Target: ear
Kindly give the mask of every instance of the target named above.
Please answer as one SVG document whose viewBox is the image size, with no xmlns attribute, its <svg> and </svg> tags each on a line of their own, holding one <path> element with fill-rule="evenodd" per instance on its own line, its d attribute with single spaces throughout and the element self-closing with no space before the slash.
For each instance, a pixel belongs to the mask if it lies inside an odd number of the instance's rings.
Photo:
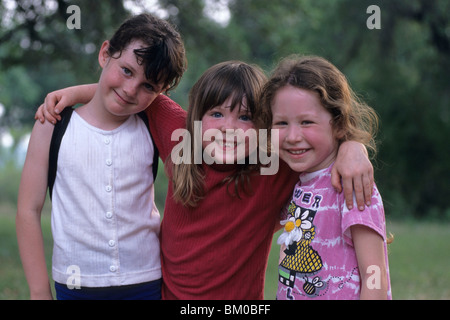
<svg viewBox="0 0 450 320">
<path fill-rule="evenodd" d="M 330 124 L 332 128 L 333 137 L 337 140 L 342 140 L 345 136 L 347 132 L 346 131 L 342 129 L 340 121 L 334 120 L 336 121 L 331 120 L 330 123 Z"/>
<path fill-rule="evenodd" d="M 109 41 L 104 41 L 99 52 L 98 58 L 100 66 L 103 68 L 109 60 L 110 58 L 109 54 L 108 53 L 109 45 Z"/>
<path fill-rule="evenodd" d="M 335 139 L 340 141 L 341 140 L 345 138 L 346 132 L 344 130 L 340 129 L 333 129 L 333 135 Z"/>
</svg>

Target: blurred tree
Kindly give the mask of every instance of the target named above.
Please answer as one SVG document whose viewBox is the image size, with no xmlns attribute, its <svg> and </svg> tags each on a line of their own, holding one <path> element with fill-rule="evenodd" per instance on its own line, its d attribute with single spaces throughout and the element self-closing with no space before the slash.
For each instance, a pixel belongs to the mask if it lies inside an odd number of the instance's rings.
<svg viewBox="0 0 450 320">
<path fill-rule="evenodd" d="M 407 215 L 424 216 L 431 212 L 440 217 L 450 213 L 450 207 L 446 200 L 450 170 L 450 149 L 446 140 L 450 133 L 450 59 L 450 2 L 445 0 L 413 0 L 409 1 L 391 0 L 245 0 L 127 0 L 125 6 L 121 0 L 100 1 L 36 0 L 0 0 L 0 101 L 6 108 L 5 114 L 0 121 L 0 127 L 9 124 L 31 123 L 34 111 L 47 92 L 64 86 L 95 81 L 98 77 L 97 52 L 102 40 L 107 39 L 128 14 L 126 7 L 144 8 L 173 22 L 183 36 L 188 56 L 189 68 L 172 98 L 187 108 L 187 95 L 192 85 L 208 67 L 220 61 L 238 59 L 258 64 L 269 72 L 281 58 L 290 54 L 314 54 L 324 56 L 340 68 L 347 76 L 355 90 L 376 109 L 380 116 L 382 125 L 379 136 L 380 146 L 376 162 L 376 179 L 385 201 L 387 212 L 403 217 Z M 81 30 L 67 29 L 66 22 L 68 17 L 67 8 L 72 3 L 81 8 Z M 380 7 L 381 29 L 368 29 L 366 23 L 370 15 L 366 11 L 371 4 Z M 229 16 L 220 22 L 210 14 L 211 8 L 220 8 Z"/>
<path fill-rule="evenodd" d="M 180 1 L 160 0 L 165 8 L 176 7 L 175 14 L 170 17 L 179 27 L 186 41 L 190 57 L 190 67 L 196 69 L 194 80 L 208 66 L 221 60 L 240 59 L 257 63 L 269 71 L 279 59 L 292 53 L 321 55 L 333 62 L 347 75 L 352 85 L 380 114 L 382 126 L 379 136 L 380 146 L 376 164 L 376 179 L 385 199 L 387 212 L 402 217 L 407 215 L 424 216 L 433 211 L 443 218 L 449 211 L 446 196 L 448 192 L 447 182 L 450 178 L 450 149 L 446 140 L 450 133 L 449 113 L 450 89 L 450 18 L 450 2 L 442 0 L 432 1 L 423 0 L 401 1 L 348 0 L 330 1 L 326 0 L 226 1 L 231 12 L 231 19 L 225 27 L 213 24 L 202 17 L 202 0 Z M 370 15 L 366 11 L 371 4 L 380 7 L 381 29 L 368 30 L 366 22 Z"/>
<path fill-rule="evenodd" d="M 95 58 L 99 47 L 104 40 L 108 38 L 123 20 L 127 14 L 121 0 L 97 1 L 79 0 L 75 1 L 57 0 L 2 0 L 0 4 L 0 15 L 2 22 L 0 26 L 0 68 L 3 72 L 0 76 L 0 100 L 5 106 L 6 110 L 3 120 L 3 124 L 32 123 L 34 111 L 48 92 L 58 88 L 79 83 L 92 82 L 97 80 L 99 67 Z M 67 13 L 67 8 L 73 4 L 79 6 L 81 11 L 81 29 L 67 29 L 67 19 L 71 16 L 71 12 Z"/>
</svg>

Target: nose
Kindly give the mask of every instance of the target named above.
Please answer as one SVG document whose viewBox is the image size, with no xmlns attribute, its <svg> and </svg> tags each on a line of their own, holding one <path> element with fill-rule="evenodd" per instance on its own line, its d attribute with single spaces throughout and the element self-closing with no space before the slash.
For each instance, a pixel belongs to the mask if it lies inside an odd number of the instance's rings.
<svg viewBox="0 0 450 320">
<path fill-rule="evenodd" d="M 133 81 L 129 80 L 131 81 L 127 81 L 123 87 L 123 92 L 129 97 L 133 97 L 135 96 L 137 92 L 138 86 L 137 82 Z"/>
<path fill-rule="evenodd" d="M 220 128 L 221 130 L 221 131 L 225 133 L 227 129 L 232 130 L 236 129 L 237 127 L 236 120 L 232 117 L 224 117 L 223 121 Z"/>
<path fill-rule="evenodd" d="M 299 142 L 301 142 L 303 138 L 302 137 L 301 129 L 296 126 L 290 125 L 292 126 L 288 126 L 287 131 L 287 133 L 285 137 L 285 141 L 292 144 Z"/>
</svg>

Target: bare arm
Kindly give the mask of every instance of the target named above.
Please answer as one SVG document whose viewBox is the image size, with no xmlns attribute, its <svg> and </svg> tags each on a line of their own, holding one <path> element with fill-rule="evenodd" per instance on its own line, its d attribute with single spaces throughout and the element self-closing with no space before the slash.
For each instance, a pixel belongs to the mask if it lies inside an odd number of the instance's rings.
<svg viewBox="0 0 450 320">
<path fill-rule="evenodd" d="M 353 207 L 353 190 L 355 193 L 356 201 L 359 210 L 364 210 L 365 205 L 370 205 L 374 181 L 373 172 L 373 166 L 369 160 L 366 148 L 360 143 L 352 141 L 346 141 L 340 145 L 335 163 L 332 169 L 332 186 L 339 192 L 343 189 L 347 207 L 350 211 Z M 341 177 L 342 179 L 342 186 L 341 183 Z"/>
<path fill-rule="evenodd" d="M 16 230 L 20 254 L 26 278 L 29 286 L 31 299 L 52 299 L 49 280 L 46 265 L 42 232 L 41 227 L 41 212 L 45 202 L 47 183 L 48 162 L 50 141 L 54 126 L 47 122 L 43 124 L 36 122 L 32 132 L 25 162 L 22 174 L 18 197 L 18 206 L 16 218 Z"/>
<path fill-rule="evenodd" d="M 47 95 L 43 104 L 39 108 L 36 113 L 35 119 L 38 120 L 43 124 L 46 118 L 49 121 L 54 124 L 61 119 L 60 118 L 59 114 L 64 108 L 68 106 L 72 106 L 79 103 L 86 104 L 91 100 L 95 93 L 96 87 L 97 89 L 97 84 L 89 84 L 85 85 L 82 85 L 70 87 L 55 91 L 52 92 Z"/>
<path fill-rule="evenodd" d="M 360 300 L 376 300 L 387 299 L 387 276 L 385 260 L 385 256 L 383 240 L 380 235 L 373 230 L 365 226 L 360 225 L 356 225 L 351 227 L 352 236 L 358 262 L 358 266 L 360 271 L 361 281 L 361 291 Z"/>
</svg>

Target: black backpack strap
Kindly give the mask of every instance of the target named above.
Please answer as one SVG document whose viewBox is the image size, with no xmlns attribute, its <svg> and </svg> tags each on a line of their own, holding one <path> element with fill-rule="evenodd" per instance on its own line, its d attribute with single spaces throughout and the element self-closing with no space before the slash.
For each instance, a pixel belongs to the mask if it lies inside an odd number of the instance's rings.
<svg viewBox="0 0 450 320">
<path fill-rule="evenodd" d="M 71 107 L 66 107 L 61 113 L 61 121 L 58 121 L 55 125 L 50 145 L 49 156 L 48 182 L 48 184 L 50 199 L 52 198 L 52 192 L 56 176 L 58 156 L 61 142 L 64 135 L 72 114 L 74 109 Z"/>
<path fill-rule="evenodd" d="M 159 152 L 154 141 L 150 131 L 149 123 L 147 115 L 146 115 L 145 111 L 143 111 L 138 113 L 138 116 L 142 119 L 146 126 L 150 135 L 151 140 L 153 144 L 154 150 L 153 164 L 152 165 L 153 175 L 154 181 L 156 180 L 157 172 L 158 172 L 159 156 Z"/>
</svg>

